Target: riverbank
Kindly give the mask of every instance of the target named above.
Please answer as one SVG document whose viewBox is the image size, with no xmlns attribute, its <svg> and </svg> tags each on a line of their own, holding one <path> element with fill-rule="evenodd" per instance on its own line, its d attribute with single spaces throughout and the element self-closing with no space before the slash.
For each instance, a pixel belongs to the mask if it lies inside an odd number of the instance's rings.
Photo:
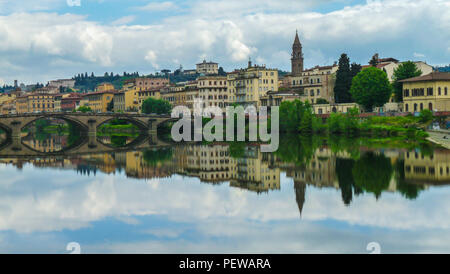
<svg viewBox="0 0 450 274">
<path fill-rule="evenodd" d="M 440 130 L 438 131 L 428 131 L 429 137 L 428 136 L 427 140 L 433 143 L 441 146 L 447 149 L 450 149 L 450 131 L 444 130 Z"/>
</svg>

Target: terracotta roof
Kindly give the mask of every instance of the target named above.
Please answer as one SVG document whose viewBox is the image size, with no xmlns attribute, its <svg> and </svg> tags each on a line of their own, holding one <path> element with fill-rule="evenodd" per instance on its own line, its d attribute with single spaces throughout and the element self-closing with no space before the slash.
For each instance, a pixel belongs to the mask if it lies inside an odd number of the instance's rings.
<svg viewBox="0 0 450 274">
<path fill-rule="evenodd" d="M 413 82 L 432 81 L 450 81 L 450 73 L 448 72 L 435 72 L 422 76 L 411 78 L 399 81 L 400 82 Z"/>
</svg>

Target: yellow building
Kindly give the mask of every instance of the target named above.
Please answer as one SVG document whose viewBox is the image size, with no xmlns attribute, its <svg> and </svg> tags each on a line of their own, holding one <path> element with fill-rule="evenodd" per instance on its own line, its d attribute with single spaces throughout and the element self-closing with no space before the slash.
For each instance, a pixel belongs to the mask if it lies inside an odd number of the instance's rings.
<svg viewBox="0 0 450 274">
<path fill-rule="evenodd" d="M 101 92 L 113 90 L 115 89 L 114 85 L 113 85 L 110 83 L 104 83 L 100 84 L 96 87 L 95 92 Z"/>
<path fill-rule="evenodd" d="M 110 90 L 110 91 L 97 92 L 89 93 L 83 95 L 83 100 L 81 101 L 82 105 L 86 106 L 91 108 L 93 112 L 107 112 L 108 105 L 110 104 L 114 97 L 115 91 Z"/>
<path fill-rule="evenodd" d="M 27 113 L 48 112 L 55 112 L 55 100 L 59 100 L 57 99 L 61 96 L 57 94 L 38 94 L 32 93 L 34 94 L 28 94 L 23 96 L 17 97 L 16 102 L 16 109 L 17 113 Z"/>
<path fill-rule="evenodd" d="M 237 70 L 228 74 L 227 76 L 228 92 L 231 97 L 230 103 L 237 103 L 244 106 L 252 105 L 256 107 L 260 107 L 260 98 L 264 96 L 271 91 L 278 91 L 278 70 L 266 68 L 265 66 L 253 66 L 250 60 L 248 66 L 246 69 Z"/>
<path fill-rule="evenodd" d="M 124 85 L 121 91 L 124 95 L 118 95 L 117 99 L 119 103 L 118 109 L 125 112 L 142 112 L 142 102 L 149 98 L 161 99 L 161 94 L 160 90 L 168 84 L 170 80 L 163 78 L 136 78 L 125 81 Z"/>
<path fill-rule="evenodd" d="M 404 158 L 405 162 L 405 181 L 412 183 L 426 183 L 435 184 L 446 183 L 450 182 L 450 155 L 449 150 L 444 149 L 440 150 L 435 150 L 432 155 L 425 155 L 419 152 L 405 152 Z"/>
<path fill-rule="evenodd" d="M 14 94 L 3 94 L 1 95 L 0 96 L 0 113 L 4 115 L 9 114 L 14 114 L 16 111 L 16 95 Z"/>
<path fill-rule="evenodd" d="M 16 95 L 14 94 L 8 93 L 10 94 L 1 94 L 0 97 L 0 105 L 1 105 L 6 102 L 10 102 L 10 101 L 15 99 L 16 97 Z"/>
<path fill-rule="evenodd" d="M 402 80 L 403 86 L 404 112 L 419 112 L 424 109 L 428 109 L 434 111 L 450 111 L 450 73 L 438 72 L 434 72 L 427 75 Z"/>
</svg>

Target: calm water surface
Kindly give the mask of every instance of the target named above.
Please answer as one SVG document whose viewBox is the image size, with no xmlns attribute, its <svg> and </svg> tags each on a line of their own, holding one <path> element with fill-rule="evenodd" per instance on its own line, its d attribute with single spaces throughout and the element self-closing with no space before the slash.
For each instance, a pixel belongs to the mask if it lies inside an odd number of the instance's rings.
<svg viewBox="0 0 450 274">
<path fill-rule="evenodd" d="M 368 242 L 378 242 L 383 253 L 407 253 L 450 252 L 450 154 L 448 150 L 426 146 L 421 147 L 382 145 L 370 145 L 365 140 L 285 137 L 276 153 L 261 153 L 258 144 L 234 144 L 174 145 L 167 147 L 130 148 L 107 152 L 79 153 L 46 155 L 38 152 L 60 152 L 71 143 L 70 136 L 51 134 L 40 136 L 30 133 L 23 136 L 22 143 L 36 152 L 36 156 L 18 157 L 0 154 L 0 253 L 67 253 L 66 247 L 69 242 L 79 242 L 82 253 L 370 253 L 366 249 Z M 102 144 L 119 147 L 131 143 L 132 137 L 98 137 Z"/>
</svg>

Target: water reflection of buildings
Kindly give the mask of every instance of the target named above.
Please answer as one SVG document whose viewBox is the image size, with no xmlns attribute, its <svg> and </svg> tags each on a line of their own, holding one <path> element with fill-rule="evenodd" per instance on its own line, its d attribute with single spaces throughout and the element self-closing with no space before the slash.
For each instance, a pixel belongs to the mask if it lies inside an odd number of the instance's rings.
<svg viewBox="0 0 450 274">
<path fill-rule="evenodd" d="M 424 153 L 416 152 L 405 152 L 404 156 L 405 176 L 406 182 L 413 183 L 442 184 L 446 184 L 450 183 L 450 151 L 445 149 L 437 149 L 433 152 L 426 155 Z"/>
<path fill-rule="evenodd" d="M 36 137 L 32 135 L 34 134 L 29 134 L 22 138 L 22 142 L 31 148 L 37 151 L 46 152 L 52 152 L 61 151 L 67 144 L 67 136 L 60 136 L 52 134 L 47 136 L 44 137 L 46 138 L 34 138 Z"/>
<path fill-rule="evenodd" d="M 280 170 L 277 168 L 269 168 L 269 164 L 263 160 L 263 155 L 257 146 L 250 146 L 246 147 L 241 158 L 235 158 L 231 157 L 228 145 L 201 145 L 199 146 L 188 146 L 177 148 L 175 153 L 175 157 L 179 162 L 178 164 L 179 172 L 186 175 L 200 178 L 201 181 L 215 184 L 219 183 L 230 182 L 230 186 L 245 189 L 259 193 L 280 189 Z"/>
<path fill-rule="evenodd" d="M 243 189 L 259 193 L 267 192 L 281 189 L 280 180 L 283 171 L 288 178 L 292 178 L 298 207 L 301 215 L 306 199 L 306 191 L 309 186 L 320 188 L 333 188 L 342 191 L 344 203 L 349 196 L 351 203 L 352 185 L 349 190 L 342 177 L 352 177 L 352 168 L 355 161 L 348 152 L 333 152 L 329 147 L 323 147 L 316 149 L 308 161 L 301 163 L 284 162 L 277 154 L 261 153 L 258 146 L 247 145 L 237 159 L 230 156 L 230 147 L 226 144 L 216 144 L 214 145 L 180 145 L 158 150 L 118 152 L 107 154 L 83 155 L 68 158 L 60 157 L 28 160 L 10 159 L 0 159 L 0 163 L 11 164 L 21 169 L 26 162 L 38 167 L 50 167 L 76 170 L 78 174 L 89 176 L 95 175 L 99 172 L 107 174 L 123 173 L 129 178 L 144 179 L 167 178 L 175 174 L 199 178 L 201 182 L 213 184 L 229 183 L 231 187 Z M 394 173 L 388 187 L 382 191 L 396 192 L 400 177 L 403 183 L 428 184 L 441 184 L 450 183 L 450 152 L 446 150 L 435 150 L 433 154 L 425 155 L 418 152 L 404 152 L 400 150 L 376 150 L 376 154 L 386 156 L 393 167 Z M 58 144 L 58 140 L 47 143 L 51 148 Z M 350 169 L 345 173 L 341 173 L 342 169 Z M 37 142 L 35 148 L 43 146 Z M 361 148 L 360 153 L 368 152 Z"/>
</svg>

